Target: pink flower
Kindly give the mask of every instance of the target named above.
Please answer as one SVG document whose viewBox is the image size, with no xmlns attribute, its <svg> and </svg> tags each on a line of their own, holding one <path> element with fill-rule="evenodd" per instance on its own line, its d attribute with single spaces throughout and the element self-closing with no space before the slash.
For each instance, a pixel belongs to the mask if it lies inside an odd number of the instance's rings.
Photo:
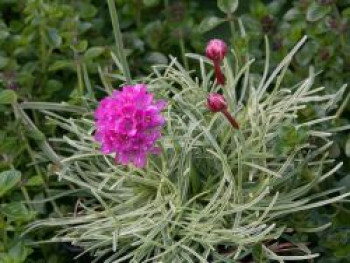
<svg viewBox="0 0 350 263">
<path fill-rule="evenodd" d="M 167 104 L 162 100 L 155 101 L 152 94 L 148 93 L 146 85 L 141 84 L 137 84 L 133 86 L 124 86 L 122 91 L 115 91 L 112 95 L 107 97 L 102 100 L 95 112 L 95 120 L 96 130 L 95 139 L 102 144 L 101 151 L 104 153 L 116 153 L 115 158 L 116 163 L 120 163 L 126 165 L 131 162 L 136 166 L 141 168 L 145 166 L 147 159 L 149 153 L 155 154 L 159 153 L 159 148 L 154 145 L 161 136 L 161 127 L 165 124 L 165 120 L 161 114 L 161 112 Z"/>
<path fill-rule="evenodd" d="M 227 103 L 223 95 L 216 93 L 210 93 L 207 99 L 207 108 L 212 112 L 221 112 L 227 119 L 230 123 L 235 129 L 239 129 L 239 125 L 235 119 L 229 112 Z"/>
<path fill-rule="evenodd" d="M 227 53 L 227 46 L 225 42 L 219 39 L 211 39 L 207 45 L 206 50 L 206 55 L 209 59 L 213 61 L 216 79 L 219 84 L 224 85 L 225 83 L 225 77 L 222 72 L 220 66 L 221 61 L 223 60 Z"/>
<path fill-rule="evenodd" d="M 206 48 L 206 56 L 213 61 L 221 62 L 223 60 L 227 53 L 227 46 L 225 42 L 219 39 L 213 39 L 209 41 Z"/>
<path fill-rule="evenodd" d="M 215 112 L 220 112 L 223 110 L 227 109 L 227 104 L 225 99 L 221 94 L 215 93 L 210 93 L 207 99 L 207 106 L 210 111 Z"/>
</svg>

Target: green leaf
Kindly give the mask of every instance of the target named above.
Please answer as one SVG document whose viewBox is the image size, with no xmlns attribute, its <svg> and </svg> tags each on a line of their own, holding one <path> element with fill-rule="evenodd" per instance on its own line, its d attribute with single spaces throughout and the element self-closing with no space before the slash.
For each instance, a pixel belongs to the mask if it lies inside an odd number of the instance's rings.
<svg viewBox="0 0 350 263">
<path fill-rule="evenodd" d="M 2 69 L 7 65 L 10 60 L 9 58 L 5 57 L 0 55 L 0 69 Z"/>
<path fill-rule="evenodd" d="M 4 30 L 0 30 L 0 41 L 3 41 L 10 35 L 8 31 Z"/>
<path fill-rule="evenodd" d="M 90 29 L 91 29 L 93 25 L 91 24 L 93 23 L 86 22 L 82 22 L 80 21 L 77 26 L 78 31 L 80 34 L 84 34 L 86 32 Z"/>
<path fill-rule="evenodd" d="M 342 244 L 342 246 L 340 246 L 336 249 L 335 250 L 335 254 L 336 258 L 342 258 L 346 259 L 347 257 L 349 260 L 350 250 L 350 244 Z"/>
<path fill-rule="evenodd" d="M 153 7 L 159 4 L 159 0 L 143 0 L 143 4 L 147 7 Z"/>
<path fill-rule="evenodd" d="M 53 64 L 49 66 L 49 71 L 56 71 L 64 69 L 73 69 L 73 62 L 69 60 L 59 60 L 53 63 Z"/>
<path fill-rule="evenodd" d="M 219 9 L 223 12 L 227 14 L 233 13 L 237 10 L 239 2 L 238 0 L 218 0 L 217 3 Z"/>
<path fill-rule="evenodd" d="M 59 90 L 63 88 L 63 86 L 62 82 L 59 81 L 54 79 L 50 79 L 46 84 L 46 89 L 51 92 L 59 91 Z"/>
<path fill-rule="evenodd" d="M 350 189 L 350 174 L 346 176 L 345 176 L 340 180 L 336 183 L 337 187 L 345 187 L 344 191 L 343 191 L 344 193 L 349 191 Z"/>
<path fill-rule="evenodd" d="M 349 18 L 350 18 L 350 7 L 346 8 L 342 11 L 342 16 Z"/>
<path fill-rule="evenodd" d="M 28 209 L 23 203 L 19 202 L 10 202 L 12 203 L 8 203 L 4 204 L 1 208 L 1 211 L 9 220 L 23 222 L 29 221 L 34 218 L 36 212 L 32 211 L 28 210 Z"/>
<path fill-rule="evenodd" d="M 286 0 L 280 0 L 278 1 L 272 1 L 267 5 L 267 9 L 268 9 L 270 14 L 274 16 L 279 14 L 285 5 L 286 4 Z"/>
<path fill-rule="evenodd" d="M 41 141 L 45 140 L 45 136 L 42 132 L 38 130 L 34 130 L 30 129 L 31 130 L 26 130 L 26 135 L 30 138 L 35 140 L 36 141 Z"/>
<path fill-rule="evenodd" d="M 259 0 L 254 0 L 256 1 L 251 1 L 250 7 L 250 11 L 252 15 L 258 18 L 261 18 L 267 15 L 268 15 L 268 11 L 265 5 Z"/>
<path fill-rule="evenodd" d="M 16 242 L 14 246 L 10 249 L 8 254 L 9 254 L 14 261 L 12 262 L 17 263 L 22 263 L 26 262 L 27 257 L 34 251 L 30 248 L 26 247 L 23 243 L 24 242 Z"/>
<path fill-rule="evenodd" d="M 302 144 L 306 142 L 308 138 L 308 128 L 306 127 L 302 127 L 298 129 L 296 129 L 294 125 L 290 124 L 288 125 L 284 125 L 279 128 L 277 141 L 276 139 L 275 152 L 278 154 L 285 154 L 289 152 L 298 145 Z"/>
<path fill-rule="evenodd" d="M 168 58 L 163 54 L 159 52 L 149 52 L 145 58 L 145 61 L 151 64 L 168 64 Z"/>
<path fill-rule="evenodd" d="M 254 246 L 252 250 L 252 254 L 254 261 L 254 262 L 259 263 L 264 263 L 268 262 L 265 255 L 261 244 L 258 244 L 254 245 Z"/>
<path fill-rule="evenodd" d="M 198 29 L 200 33 L 204 33 L 209 31 L 213 29 L 224 22 L 226 21 L 224 19 L 213 16 L 212 17 L 208 17 L 203 20 L 200 24 L 198 28 Z"/>
<path fill-rule="evenodd" d="M 200 177 L 198 172 L 194 165 L 191 165 L 190 174 L 189 174 L 191 185 L 192 190 L 192 194 L 195 195 L 199 193 L 200 193 L 201 186 Z"/>
<path fill-rule="evenodd" d="M 298 18 L 301 14 L 300 10 L 297 8 L 292 8 L 286 12 L 283 17 L 284 20 L 288 21 L 292 21 Z"/>
<path fill-rule="evenodd" d="M 95 58 L 101 55 L 102 55 L 105 50 L 105 48 L 103 47 L 91 47 L 93 48 L 89 48 L 86 52 L 84 56 L 85 59 L 88 60 Z"/>
<path fill-rule="evenodd" d="M 12 90 L 4 90 L 0 92 L 0 105 L 3 104 L 11 104 L 16 102 L 17 100 L 17 94 Z"/>
<path fill-rule="evenodd" d="M 326 16 L 332 9 L 331 6 L 321 5 L 316 2 L 313 2 L 308 8 L 306 16 L 307 21 L 312 22 L 318 21 L 319 20 Z"/>
<path fill-rule="evenodd" d="M 306 142 L 309 136 L 309 129 L 305 126 L 304 126 L 297 129 L 297 142 L 298 144 L 302 144 Z"/>
<path fill-rule="evenodd" d="M 88 41 L 86 40 L 83 40 L 79 41 L 76 45 L 72 45 L 71 48 L 75 51 L 80 53 L 85 52 L 88 46 Z"/>
<path fill-rule="evenodd" d="M 98 11 L 96 7 L 94 5 L 87 3 L 85 3 L 80 5 L 79 14 L 81 18 L 86 19 L 92 18 L 95 17 Z"/>
<path fill-rule="evenodd" d="M 32 177 L 27 181 L 26 186 L 41 186 L 43 184 L 43 180 L 41 176 L 39 175 L 37 175 Z"/>
<path fill-rule="evenodd" d="M 318 49 L 317 43 L 312 41 L 310 41 L 306 43 L 295 57 L 295 59 L 299 65 L 304 66 L 306 66 L 310 64 L 314 56 Z"/>
<path fill-rule="evenodd" d="M 345 153 L 347 157 L 350 157 L 350 137 L 349 135 L 345 145 Z"/>
<path fill-rule="evenodd" d="M 62 43 L 62 39 L 60 35 L 59 34 L 58 30 L 54 28 L 49 28 L 47 34 L 47 38 L 48 42 L 51 47 L 55 48 L 59 47 Z"/>
<path fill-rule="evenodd" d="M 18 184 L 21 179 L 21 174 L 19 171 L 15 170 L 10 170 L 0 173 L 0 197 L 7 193 L 10 190 Z"/>
</svg>

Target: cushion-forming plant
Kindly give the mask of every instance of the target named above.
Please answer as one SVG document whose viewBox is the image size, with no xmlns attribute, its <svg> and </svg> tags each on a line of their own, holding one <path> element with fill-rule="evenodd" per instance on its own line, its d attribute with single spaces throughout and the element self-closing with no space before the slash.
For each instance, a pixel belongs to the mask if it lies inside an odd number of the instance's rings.
<svg viewBox="0 0 350 263">
<path fill-rule="evenodd" d="M 94 137 L 95 130 L 94 113 L 98 103 L 91 94 L 85 98 L 85 107 L 71 110 L 76 112 L 69 118 L 64 118 L 54 110 L 66 108 L 60 105 L 41 107 L 50 121 L 68 132 L 65 137 L 52 139 L 57 146 L 59 165 L 57 173 L 60 179 L 75 185 L 81 195 L 76 210 L 68 217 L 50 219 L 36 222 L 30 229 L 45 226 L 60 227 L 56 237 L 52 241 L 69 242 L 84 249 L 84 253 L 90 253 L 103 262 L 215 262 L 238 262 L 251 254 L 253 247 L 259 246 L 264 257 L 276 261 L 310 259 L 316 257 L 304 244 L 287 244 L 293 248 L 289 253 L 278 253 L 281 234 L 299 231 L 321 231 L 330 225 L 328 224 L 312 229 L 295 229 L 288 226 L 286 218 L 293 213 L 315 208 L 342 200 L 350 195 L 349 193 L 341 193 L 341 188 L 318 192 L 315 188 L 342 166 L 329 156 L 332 132 L 323 129 L 323 124 L 336 118 L 331 114 L 346 87 L 344 85 L 335 95 L 322 95 L 323 87 L 312 87 L 316 73 L 310 68 L 308 77 L 292 87 L 284 87 L 283 78 L 296 52 L 307 41 L 305 36 L 273 71 L 269 74 L 269 49 L 267 40 L 265 69 L 260 77 L 249 71 L 254 60 L 248 58 L 242 68 L 235 62 L 233 49 L 223 62 L 222 70 L 225 77 L 225 84 L 219 85 L 213 80 L 212 61 L 198 54 L 188 54 L 198 65 L 198 71 L 188 71 L 172 56 L 169 65 L 155 66 L 153 74 L 139 81 L 145 84 L 157 99 L 168 100 L 163 113 L 165 123 L 158 145 L 161 149 L 160 155 L 149 155 L 145 168 L 138 168 L 132 165 L 125 166 L 114 163 L 114 154 L 104 155 Z M 239 124 L 239 129 L 234 129 L 222 114 L 209 111 L 206 106 L 207 96 L 212 93 L 222 93 L 226 100 L 227 110 Z M 304 121 L 299 118 L 299 112 L 312 103 L 318 103 L 322 109 L 316 118 Z M 113 90 L 108 81 L 103 81 L 106 94 L 112 94 Z M 36 104 L 26 103 L 26 108 L 41 108 Z"/>
</svg>

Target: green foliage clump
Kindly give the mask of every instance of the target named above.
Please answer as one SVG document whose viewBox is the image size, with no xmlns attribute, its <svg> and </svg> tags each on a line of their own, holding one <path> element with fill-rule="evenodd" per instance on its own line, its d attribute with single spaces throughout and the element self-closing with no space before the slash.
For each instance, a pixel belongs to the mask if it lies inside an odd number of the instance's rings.
<svg viewBox="0 0 350 263">
<path fill-rule="evenodd" d="M 110 51 L 117 53 L 117 48 L 112 45 L 112 33 L 107 5 L 104 1 L 90 0 L 0 0 L 0 171 L 5 174 L 1 189 L 0 224 L 3 235 L 0 235 L 0 258 L 6 262 L 70 262 L 71 255 L 66 252 L 80 250 L 70 247 L 62 249 L 56 246 L 38 245 L 32 241 L 47 239 L 46 231 L 36 231 L 29 236 L 20 236 L 27 221 L 61 215 L 73 210 L 77 199 L 81 198 L 72 185 L 65 182 L 57 182 L 54 172 L 59 168 L 40 152 L 44 150 L 56 162 L 55 156 L 48 148 L 46 138 L 67 132 L 38 115 L 36 109 L 65 109 L 79 114 L 81 109 L 64 104 L 60 105 L 35 103 L 30 101 L 67 101 L 71 104 L 87 106 L 81 95 L 94 95 L 93 90 L 98 90 L 97 97 L 101 95 L 99 73 L 103 73 L 103 83 L 111 89 L 111 81 L 124 81 L 123 70 L 114 66 Z M 166 64 L 170 61 L 166 54 L 173 54 L 180 58 L 187 69 L 198 65 L 184 54 L 193 51 L 201 53 L 208 38 L 217 37 L 229 40 L 235 52 L 234 60 L 242 69 L 253 56 L 256 61 L 250 65 L 251 81 L 255 88 L 261 77 L 265 61 L 264 36 L 268 35 L 272 45 L 268 48 L 271 57 L 268 69 L 270 73 L 303 35 L 308 35 L 309 39 L 292 61 L 284 76 L 283 86 L 290 87 L 308 77 L 307 68 L 313 63 L 316 72 L 315 85 L 327 87 L 319 92 L 332 96 L 349 78 L 349 1 L 321 1 L 317 0 L 287 1 L 260 1 L 244 2 L 220 0 L 216 1 L 186 0 L 181 1 L 163 0 L 116 0 L 127 58 L 134 76 L 146 76 L 152 64 Z M 310 243 L 313 251 L 322 253 L 321 262 L 340 262 L 347 259 L 350 251 L 347 246 L 349 207 L 345 202 L 312 211 L 313 212 L 293 213 L 288 217 L 289 225 L 304 225 L 314 228 L 331 221 L 333 225 L 325 231 L 315 234 L 293 234 L 291 238 L 296 242 Z M 334 113 L 336 117 L 330 121 L 317 124 L 334 142 L 329 151 L 330 158 L 345 162 L 326 182 L 315 187 L 315 191 L 327 190 L 329 186 L 346 188 L 343 193 L 350 189 L 349 171 L 350 139 L 347 130 L 349 126 L 349 93 L 344 93 L 344 101 L 335 112 L 334 108 L 325 113 L 320 102 L 309 103 L 298 111 L 297 122 L 305 122 Z M 272 153 L 284 156 L 290 154 L 300 145 L 314 140 L 309 128 L 302 126 L 297 129 L 293 122 L 279 127 Z M 192 167 L 190 193 L 196 193 L 207 186 L 193 179 L 198 177 L 197 167 Z M 304 168 L 302 177 L 306 182 L 312 178 L 312 171 Z M 263 259 L 260 245 L 252 249 L 256 258 Z M 66 191 L 75 193 L 72 197 L 59 199 Z M 199 103 L 195 94 L 192 103 Z M 34 121 L 28 126 L 30 117 Z M 21 171 L 20 178 L 16 170 Z"/>
<path fill-rule="evenodd" d="M 199 75 L 190 74 L 174 57 L 168 66 L 155 66 L 153 74 L 143 80 L 158 97 L 169 98 L 169 105 L 165 114 L 167 122 L 161 142 L 162 155 L 150 157 L 146 169 L 114 165 L 113 156 L 102 155 L 93 137 L 94 129 L 93 110 L 96 106 L 96 101 L 92 100 L 77 117 L 66 119 L 50 110 L 45 111 L 51 122 L 69 132 L 66 137 L 53 139 L 61 145 L 59 178 L 77 185 L 84 197 L 72 216 L 36 222 L 32 227 L 53 226 L 62 228 L 54 241 L 69 242 L 85 249 L 83 253 L 90 253 L 105 262 L 147 262 L 157 260 L 164 262 L 198 262 L 240 260 L 253 256 L 256 260 L 264 258 L 278 261 L 310 259 L 318 257 L 302 243 L 291 236 L 306 232 L 318 232 L 329 227 L 328 223 L 312 227 L 289 224 L 288 218 L 290 214 L 330 204 L 348 197 L 349 193 L 339 193 L 344 188 L 337 188 L 317 191 L 318 186 L 341 167 L 342 163 L 334 163 L 328 152 L 332 142 L 329 138 L 331 133 L 323 131 L 320 125 L 335 118 L 328 114 L 337 102 L 344 89 L 333 95 L 320 95 L 321 88 L 313 88 L 315 73 L 311 67 L 308 78 L 290 88 L 284 88 L 283 78 L 296 52 L 306 42 L 304 37 L 282 61 L 272 73 L 268 74 L 269 57 L 266 58 L 264 76 L 256 83 L 250 69 L 254 61 L 248 61 L 241 67 L 232 65 L 232 61 L 226 59 L 224 67 L 227 83 L 221 88 L 226 97 L 231 111 L 237 116 L 242 129 L 235 131 L 220 115 L 211 113 L 202 106 L 209 92 L 216 92 L 220 87 L 211 81 L 211 63 L 206 58 L 196 54 L 188 55 L 199 63 Z M 305 108 L 308 103 L 322 103 L 324 116 L 303 122 L 298 121 L 298 112 Z M 282 253 L 284 247 L 289 247 L 288 253 Z M 276 151 L 282 144 L 282 152 Z M 110 92 L 107 85 L 105 91 Z"/>
</svg>

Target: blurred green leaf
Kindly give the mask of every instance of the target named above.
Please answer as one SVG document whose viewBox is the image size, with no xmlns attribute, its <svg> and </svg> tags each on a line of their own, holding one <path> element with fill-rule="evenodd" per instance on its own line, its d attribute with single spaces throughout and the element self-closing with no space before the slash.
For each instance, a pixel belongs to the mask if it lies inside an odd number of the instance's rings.
<svg viewBox="0 0 350 263">
<path fill-rule="evenodd" d="M 349 260 L 350 250 L 350 244 L 343 244 L 343 245 L 337 248 L 335 252 L 335 256 L 338 258 L 346 258 L 344 259 L 348 258 Z"/>
<path fill-rule="evenodd" d="M 281 0 L 277 1 L 272 1 L 268 4 L 267 8 L 268 8 L 270 14 L 274 15 L 278 15 L 279 13 L 282 9 L 286 3 L 287 0 Z"/>
<path fill-rule="evenodd" d="M 350 136 L 348 136 L 345 146 L 345 153 L 347 157 L 350 157 Z"/>
<path fill-rule="evenodd" d="M 9 58 L 5 57 L 0 55 L 0 69 L 2 69 L 8 64 L 9 60 Z"/>
<path fill-rule="evenodd" d="M 8 31 L 4 30 L 0 30 L 0 41 L 4 41 L 10 34 Z"/>
<path fill-rule="evenodd" d="M 317 51 L 317 43 L 313 42 L 315 41 L 310 41 L 305 44 L 296 56 L 295 58 L 298 63 L 302 66 L 305 66 L 309 64 L 312 60 L 314 56 Z"/>
<path fill-rule="evenodd" d="M 209 31 L 213 29 L 218 26 L 224 22 L 225 22 L 225 19 L 220 18 L 213 16 L 212 16 L 204 19 L 200 24 L 198 28 L 199 32 L 204 33 Z"/>
<path fill-rule="evenodd" d="M 193 165 L 191 165 L 190 174 L 189 172 L 189 177 L 191 184 L 191 188 L 193 195 L 199 194 L 200 192 L 201 186 L 200 177 L 198 172 L 195 166 Z"/>
<path fill-rule="evenodd" d="M 223 12 L 227 14 L 233 13 L 237 10 L 239 2 L 238 0 L 218 0 L 217 3 L 219 9 Z"/>
<path fill-rule="evenodd" d="M 101 55 L 102 55 L 105 50 L 105 48 L 103 47 L 91 47 L 93 48 L 89 48 L 84 55 L 84 58 L 87 60 L 93 59 L 100 56 Z"/>
<path fill-rule="evenodd" d="M 58 48 L 62 43 L 62 39 L 58 32 L 58 30 L 54 28 L 49 28 L 48 31 L 47 37 L 49 45 L 53 48 Z"/>
<path fill-rule="evenodd" d="M 2 90 L 0 93 L 0 104 L 11 104 L 16 102 L 17 100 L 17 96 L 15 91 L 11 90 Z"/>
<path fill-rule="evenodd" d="M 143 0 L 143 4 L 147 7 L 152 7 L 158 5 L 160 1 L 158 0 Z"/>
<path fill-rule="evenodd" d="M 350 18 L 350 7 L 346 8 L 342 11 L 342 16 L 344 16 L 348 18 Z"/>
<path fill-rule="evenodd" d="M 308 7 L 306 15 L 306 19 L 310 22 L 315 22 L 321 19 L 327 15 L 332 10 L 331 6 L 327 5 L 321 5 L 314 1 L 314 3 L 313 1 L 309 7 Z"/>
<path fill-rule="evenodd" d="M 73 69 L 74 67 L 74 65 L 72 61 L 68 60 L 58 60 L 53 63 L 53 64 L 49 66 L 49 71 L 56 71 L 66 69 Z"/>
<path fill-rule="evenodd" d="M 37 130 L 26 130 L 26 135 L 27 137 L 32 139 L 36 141 L 41 141 L 45 140 L 45 136 L 41 131 Z"/>
<path fill-rule="evenodd" d="M 276 141 L 275 150 L 277 154 L 286 154 L 296 147 L 298 145 L 305 143 L 308 138 L 308 128 L 304 127 L 302 127 L 298 129 L 296 129 L 294 125 L 290 124 L 291 125 L 284 125 L 279 128 L 279 133 L 278 138 Z"/>
<path fill-rule="evenodd" d="M 268 262 L 266 257 L 262 248 L 262 245 L 260 244 L 256 244 L 253 248 L 252 253 L 254 261 L 254 262 L 259 263 L 266 263 Z"/>
<path fill-rule="evenodd" d="M 268 11 L 265 5 L 262 1 L 258 0 L 257 0 L 250 2 L 250 10 L 251 14 L 258 18 L 259 19 L 263 18 L 264 16 L 268 15 Z"/>
<path fill-rule="evenodd" d="M 10 202 L 12 203 L 7 203 L 2 206 L 1 209 L 1 213 L 3 213 L 9 220 L 14 221 L 25 222 L 29 221 L 35 217 L 35 212 L 33 211 L 28 210 L 28 208 L 21 202 Z"/>
<path fill-rule="evenodd" d="M 11 263 L 22 263 L 26 262 L 27 257 L 33 252 L 33 250 L 24 245 L 23 242 L 16 242 L 14 246 L 10 248 L 8 255 L 12 258 L 13 262 L 12 260 Z"/>
<path fill-rule="evenodd" d="M 41 186 L 43 183 L 44 182 L 41 176 L 39 175 L 34 175 L 36 176 L 32 176 L 31 179 L 30 177 L 26 184 L 26 186 Z"/>
<path fill-rule="evenodd" d="M 350 175 L 348 175 L 344 177 L 335 184 L 339 187 L 345 187 L 345 190 L 342 192 L 346 192 L 350 191 Z"/>
<path fill-rule="evenodd" d="M 85 51 L 86 51 L 86 50 L 88 46 L 88 41 L 86 40 L 83 40 L 79 41 L 76 45 L 72 45 L 71 48 L 75 51 L 79 53 L 81 53 Z"/>
<path fill-rule="evenodd" d="M 298 8 L 293 8 L 291 9 L 290 9 L 284 14 L 283 19 L 287 21 L 291 21 L 296 19 L 297 18 L 301 15 L 301 13 Z"/>
<path fill-rule="evenodd" d="M 79 14 L 81 18 L 86 19 L 92 18 L 95 17 L 98 11 L 96 7 L 93 5 L 89 3 L 79 2 L 81 3 L 79 7 Z"/>
<path fill-rule="evenodd" d="M 168 64 L 168 58 L 163 54 L 159 52 L 149 52 L 145 58 L 145 62 L 146 61 L 151 64 Z"/>
<path fill-rule="evenodd" d="M 59 81 L 54 79 L 50 79 L 50 81 L 49 79 L 46 85 L 46 90 L 47 88 L 50 92 L 50 94 L 53 92 L 58 91 L 63 88 L 63 86 L 62 82 Z"/>
<path fill-rule="evenodd" d="M 10 170 L 0 173 L 0 197 L 7 193 L 10 190 L 18 184 L 21 179 L 21 174 L 19 171 L 15 170 Z"/>
</svg>

